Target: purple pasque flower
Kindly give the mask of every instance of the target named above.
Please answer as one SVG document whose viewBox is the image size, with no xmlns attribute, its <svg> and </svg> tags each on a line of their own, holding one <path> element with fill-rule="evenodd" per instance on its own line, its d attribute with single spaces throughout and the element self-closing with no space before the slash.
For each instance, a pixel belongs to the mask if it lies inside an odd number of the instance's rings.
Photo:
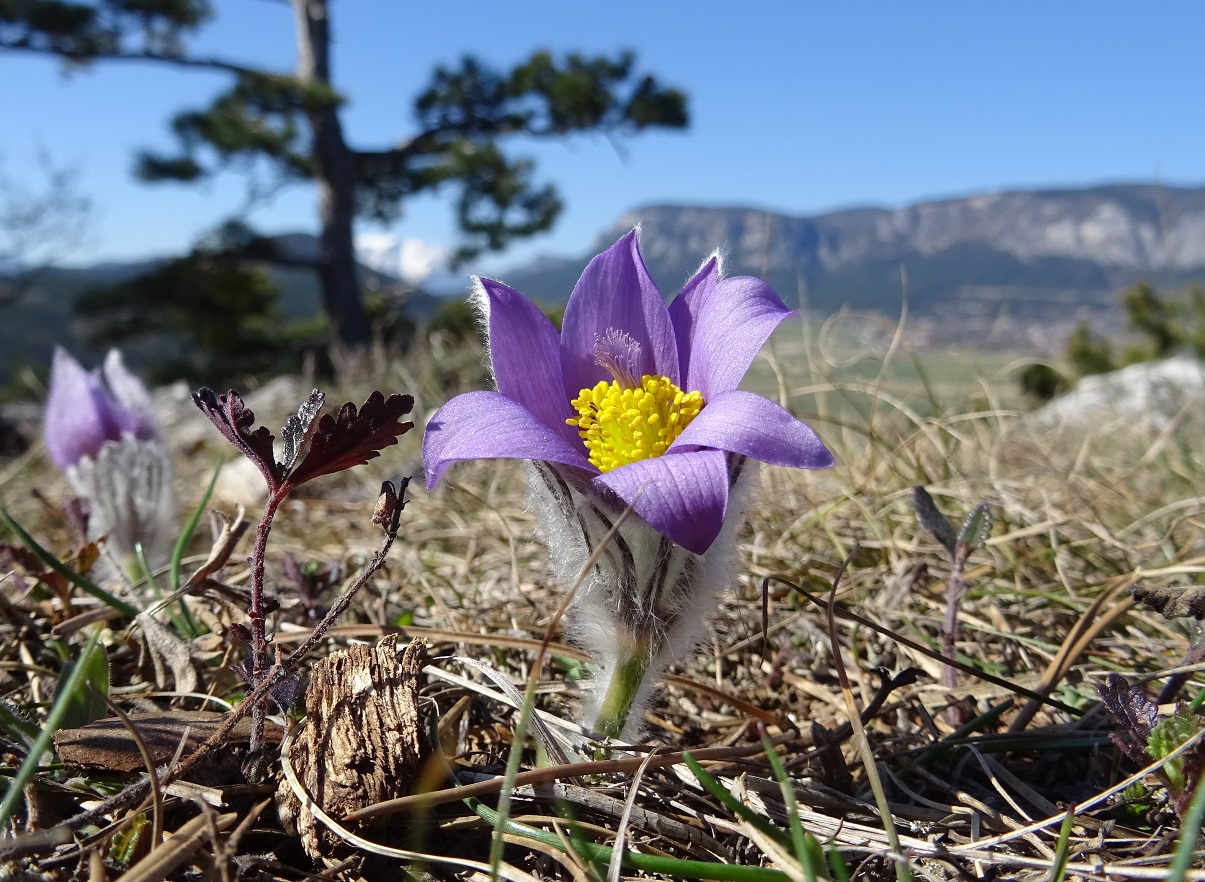
<svg viewBox="0 0 1205 882">
<path fill-rule="evenodd" d="M 450 400 L 431 419 L 423 442 L 423 456 L 429 489 L 454 461 L 488 458 L 513 458 L 550 463 L 574 485 L 596 494 L 614 495 L 662 535 L 696 555 L 706 553 L 726 523 L 731 485 L 729 454 L 792 468 L 831 467 L 833 458 L 812 430 L 772 401 L 736 388 L 773 329 L 792 313 L 768 285 L 751 277 L 720 278 L 717 257 L 710 258 L 667 307 L 645 266 L 634 230 L 589 263 L 568 300 L 560 333 L 532 302 L 501 282 L 481 278 L 477 293 L 485 318 L 497 391 L 470 392 Z"/>
<path fill-rule="evenodd" d="M 44 436 L 49 455 L 66 474 L 75 494 L 89 502 L 88 536 L 90 540 L 106 539 L 106 558 L 112 566 L 102 566 L 105 576 L 116 575 L 118 570 L 134 571 L 131 562 L 139 544 L 152 567 L 166 562 L 173 543 L 175 505 L 171 462 L 158 436 L 151 400 L 143 383 L 125 368 L 118 350 L 109 351 L 102 368 L 89 372 L 61 348 L 55 349 L 44 421 Z"/>
<path fill-rule="evenodd" d="M 56 347 L 51 372 L 49 394 L 45 411 L 44 434 L 47 449 L 53 461 L 64 471 L 86 456 L 95 458 L 105 441 L 119 441 L 128 434 L 141 441 L 157 437 L 150 398 L 143 384 L 126 369 L 117 350 L 110 351 L 101 369 L 87 371 L 63 349 Z"/>
</svg>

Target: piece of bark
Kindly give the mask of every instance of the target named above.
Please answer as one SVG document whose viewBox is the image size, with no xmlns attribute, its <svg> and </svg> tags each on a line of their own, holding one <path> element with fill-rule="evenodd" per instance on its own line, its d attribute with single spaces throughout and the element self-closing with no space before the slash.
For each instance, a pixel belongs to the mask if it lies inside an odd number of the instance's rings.
<svg viewBox="0 0 1205 882">
<path fill-rule="evenodd" d="M 1205 618 L 1205 586 L 1197 585 L 1173 585 L 1153 587 L 1135 583 L 1127 589 L 1135 600 L 1158 612 L 1166 619 L 1190 617 L 1200 620 Z"/>
<path fill-rule="evenodd" d="M 336 820 L 356 809 L 411 793 L 428 753 L 418 698 L 426 656 L 426 642 L 417 638 L 399 652 L 396 635 L 388 635 L 375 646 L 354 645 L 315 664 L 306 694 L 306 726 L 292 743 L 288 759 L 310 797 Z M 286 829 L 295 828 L 307 853 L 315 859 L 341 859 L 355 852 L 328 829 L 297 799 L 287 781 L 282 779 L 277 799 Z"/>
<path fill-rule="evenodd" d="M 59 730 L 54 735 L 55 750 L 66 765 L 126 772 L 145 770 L 145 765 L 134 739 L 122 720 L 112 717 L 96 721 L 80 728 Z M 218 730 L 227 715 L 219 712 L 170 710 L 169 711 L 129 714 L 130 721 L 146 745 L 153 760 L 158 766 L 172 759 L 186 731 L 187 736 L 183 755 L 187 756 Z M 228 745 L 247 744 L 252 726 L 249 717 L 237 722 L 226 740 Z M 265 738 L 272 743 L 279 743 L 282 738 L 281 728 L 271 723 L 265 731 Z"/>
</svg>

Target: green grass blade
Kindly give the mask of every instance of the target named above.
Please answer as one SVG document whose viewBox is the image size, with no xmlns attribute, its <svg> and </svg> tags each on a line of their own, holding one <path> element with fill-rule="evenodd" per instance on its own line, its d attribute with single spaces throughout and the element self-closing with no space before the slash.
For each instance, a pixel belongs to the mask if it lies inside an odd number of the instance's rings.
<svg viewBox="0 0 1205 882">
<path fill-rule="evenodd" d="M 179 590 L 181 586 L 182 563 L 185 551 L 211 498 L 222 469 L 225 463 L 224 459 L 219 459 L 215 467 L 214 472 L 204 493 L 199 503 L 179 537 L 174 547 L 170 563 L 170 582 L 173 592 Z"/>
<path fill-rule="evenodd" d="M 1202 822 L 1205 817 L 1205 774 L 1197 780 L 1195 794 L 1183 819 L 1174 857 L 1168 871 L 1167 882 L 1182 882 L 1196 855 L 1197 846 L 1202 829 Z"/>
<path fill-rule="evenodd" d="M 110 672 L 106 652 L 100 651 L 82 655 L 78 661 L 65 662 L 54 696 L 54 706 L 58 706 L 60 702 L 64 705 L 59 725 L 64 728 L 78 728 L 109 715 L 106 699 L 110 691 Z M 80 676 L 75 676 L 78 667 Z"/>
<path fill-rule="evenodd" d="M 823 848 L 820 843 L 815 837 L 805 834 L 803 841 L 800 863 L 807 882 L 816 882 L 827 877 L 825 860 Z"/>
<path fill-rule="evenodd" d="M 12 518 L 4 508 L 0 508 L 0 520 L 33 552 L 50 568 L 76 586 L 131 619 L 138 615 L 138 610 L 133 606 L 121 600 L 65 565 L 55 556 L 45 549 Z"/>
<path fill-rule="evenodd" d="M 510 803 L 516 777 L 521 763 L 529 720 L 534 711 L 535 691 L 538 679 L 533 676 L 528 678 L 524 693 L 522 706 L 518 711 L 518 717 L 504 775 L 504 782 L 499 795 L 497 816 L 499 821 L 496 825 L 491 845 L 490 858 L 491 878 L 492 882 L 499 882 L 504 845 L 503 835 L 510 823 L 509 816 Z"/>
<path fill-rule="evenodd" d="M 739 801 L 698 763 L 690 753 L 686 752 L 683 756 L 685 762 L 692 773 L 704 788 L 732 812 L 778 843 L 785 850 L 791 850 L 793 844 L 790 838 L 780 829 Z"/>
<path fill-rule="evenodd" d="M 1075 818 L 1074 805 L 1068 810 L 1060 829 L 1060 833 L 1055 852 L 1055 860 L 1049 878 L 1050 882 L 1062 882 L 1066 874 L 1066 868 L 1070 857 L 1069 846 L 1069 841 Z"/>
<path fill-rule="evenodd" d="M 188 639 L 195 637 L 198 633 L 194 622 L 182 598 L 174 604 L 166 605 L 166 612 L 176 633 Z M 163 593 L 154 577 L 154 573 L 147 559 L 143 545 L 139 542 L 135 544 L 135 555 L 143 578 L 157 601 L 162 601 Z"/>
<path fill-rule="evenodd" d="M 54 702 L 43 729 L 17 773 L 9 783 L 8 789 L 0 803 L 0 830 L 6 829 L 10 818 L 27 785 L 31 781 L 39 766 L 42 755 L 50 749 L 54 732 L 59 729 L 68 710 L 69 703 L 65 698 Z M 81 651 L 80 657 L 61 690 L 62 696 L 69 696 L 81 690 L 90 664 L 90 656 L 97 651 L 101 629 L 95 628 Z"/>
<path fill-rule="evenodd" d="M 810 877 L 814 875 L 809 863 L 813 855 L 809 854 L 807 835 L 801 822 L 791 780 L 763 726 L 759 726 L 761 741 L 774 776 L 779 785 L 788 819 L 789 829 L 796 857 Z M 823 868 L 823 859 L 819 865 Z"/>
<path fill-rule="evenodd" d="M 828 859 L 833 879 L 837 882 L 851 882 L 851 877 L 843 859 L 839 852 L 835 849 L 830 849 L 828 853 Z"/>
<path fill-rule="evenodd" d="M 681 859 L 626 852 L 621 859 L 625 867 L 642 872 L 660 874 L 674 878 L 712 880 L 716 882 L 789 882 L 791 876 L 781 871 L 769 868 L 735 865 L 717 862 Z M 510 820 L 505 821 L 493 810 L 474 798 L 464 800 L 482 819 L 509 834 L 529 838 L 565 852 L 564 843 L 557 834 Z M 615 849 L 590 841 L 577 840 L 573 843 L 580 856 L 594 863 L 608 863 Z"/>
</svg>

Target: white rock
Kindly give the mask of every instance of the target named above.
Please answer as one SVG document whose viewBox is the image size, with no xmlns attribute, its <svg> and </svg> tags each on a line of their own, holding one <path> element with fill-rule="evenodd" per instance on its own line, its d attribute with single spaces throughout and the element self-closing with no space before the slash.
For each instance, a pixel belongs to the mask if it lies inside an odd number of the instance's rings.
<svg viewBox="0 0 1205 882">
<path fill-rule="evenodd" d="M 1079 425 L 1102 428 L 1112 423 L 1164 427 L 1184 409 L 1205 404 L 1205 363 L 1191 356 L 1178 356 L 1169 359 L 1139 363 L 1111 373 L 1085 377 L 1068 393 L 1057 398 L 1028 416 L 1026 421 L 1046 427 Z"/>
</svg>

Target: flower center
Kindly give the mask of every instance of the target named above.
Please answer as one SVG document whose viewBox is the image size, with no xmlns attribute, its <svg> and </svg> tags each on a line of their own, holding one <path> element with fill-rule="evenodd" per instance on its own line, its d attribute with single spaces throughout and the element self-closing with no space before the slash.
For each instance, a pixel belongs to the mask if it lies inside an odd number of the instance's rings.
<svg viewBox="0 0 1205 882">
<path fill-rule="evenodd" d="M 601 381 L 592 388 L 582 389 L 572 404 L 580 416 L 566 420 L 567 424 L 577 427 L 588 451 L 590 462 L 603 472 L 637 461 L 662 455 L 701 410 L 705 403 L 699 392 L 684 392 L 665 376 L 645 375 L 636 380 L 633 369 L 637 361 L 640 347 L 625 334 L 609 330 L 596 344 L 596 361 L 616 378 L 612 382 Z M 631 344 L 625 358 L 625 344 Z"/>
</svg>

